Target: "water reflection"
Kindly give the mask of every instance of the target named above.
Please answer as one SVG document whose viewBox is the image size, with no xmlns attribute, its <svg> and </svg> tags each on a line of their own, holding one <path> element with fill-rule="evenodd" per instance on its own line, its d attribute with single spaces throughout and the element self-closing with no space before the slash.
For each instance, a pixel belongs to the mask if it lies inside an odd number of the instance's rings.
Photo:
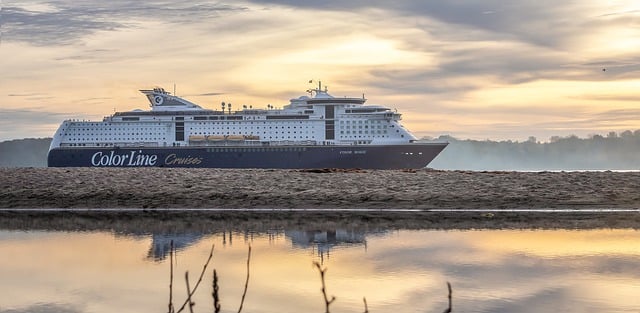
<svg viewBox="0 0 640 313">
<path fill-rule="evenodd" d="M 204 234 L 196 234 L 192 233 L 182 234 L 166 234 L 158 233 L 151 235 L 151 244 L 147 256 L 150 260 L 159 261 L 166 259 L 168 257 L 172 247 L 176 251 L 181 251 L 200 241 L 204 238 Z"/>
<path fill-rule="evenodd" d="M 366 236 L 383 234 L 384 232 L 377 231 L 377 232 L 368 233 L 362 230 L 350 229 L 331 229 L 327 230 L 287 230 L 280 232 L 267 232 L 258 234 L 251 232 L 239 233 L 235 233 L 236 237 L 240 235 L 244 242 L 252 241 L 256 235 L 273 239 L 283 234 L 285 238 L 291 242 L 293 248 L 310 250 L 316 254 L 322 259 L 329 256 L 332 250 L 343 247 L 362 246 L 366 249 Z M 172 243 L 175 251 L 179 252 L 199 242 L 207 236 L 216 235 L 222 236 L 222 245 L 233 244 L 234 232 L 224 232 L 212 233 L 208 234 L 202 233 L 153 233 L 148 235 L 144 235 L 137 233 L 118 233 L 119 236 L 128 236 L 138 238 L 150 237 L 151 243 L 147 255 L 148 259 L 154 261 L 161 261 L 168 258 Z"/>
<path fill-rule="evenodd" d="M 361 230 L 335 229 L 329 230 L 294 230 L 284 231 L 284 235 L 290 240 L 294 248 L 303 249 L 309 249 L 318 256 L 320 257 L 320 264 L 324 264 L 324 259 L 329 257 L 332 250 L 337 248 L 363 246 L 366 250 L 366 239 L 367 233 Z"/>
<path fill-rule="evenodd" d="M 251 278 L 243 312 L 324 312 L 319 273 L 311 264 L 321 259 L 327 269 L 327 293 L 337 297 L 331 312 L 364 312 L 362 298 L 366 296 L 370 312 L 442 312 L 447 305 L 446 281 L 453 285 L 453 312 L 637 312 L 640 306 L 637 295 L 640 291 L 640 232 L 633 230 L 555 230 L 395 231 L 377 232 L 345 229 L 226 232 L 157 233 L 151 234 L 98 232 L 0 231 L 0 250 L 5 257 L 0 259 L 0 312 L 111 312 L 116 311 L 165 312 L 168 301 L 169 265 L 167 259 L 171 240 L 179 249 L 175 266 L 174 299 L 185 299 L 183 275 L 188 270 L 194 278 L 200 271 L 214 243 L 215 249 L 210 269 L 216 268 L 219 276 L 220 294 L 223 312 L 237 312 L 244 286 L 248 245 L 252 247 Z M 209 270 L 200 289 L 195 296 L 196 312 L 212 311 L 211 274 Z"/>
</svg>

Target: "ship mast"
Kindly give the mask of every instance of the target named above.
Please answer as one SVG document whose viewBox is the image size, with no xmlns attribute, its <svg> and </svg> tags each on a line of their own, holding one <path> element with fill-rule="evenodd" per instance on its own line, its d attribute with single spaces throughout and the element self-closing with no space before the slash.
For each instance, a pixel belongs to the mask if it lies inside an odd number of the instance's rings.
<svg viewBox="0 0 640 313">
<path fill-rule="evenodd" d="M 314 92 L 318 95 L 323 92 L 322 88 L 322 84 L 321 81 L 318 81 L 318 87 L 315 89 L 309 89 L 305 92 L 309 93 L 312 98 L 314 96 L 313 93 Z M 326 85 L 325 88 L 324 93 L 328 93 L 328 89 Z M 310 80 L 309 83 L 313 83 L 313 80 Z"/>
</svg>

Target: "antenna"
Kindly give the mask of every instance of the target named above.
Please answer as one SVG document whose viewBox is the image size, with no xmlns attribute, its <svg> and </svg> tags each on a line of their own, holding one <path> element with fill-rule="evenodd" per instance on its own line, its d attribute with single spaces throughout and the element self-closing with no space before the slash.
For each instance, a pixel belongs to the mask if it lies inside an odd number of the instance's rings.
<svg viewBox="0 0 640 313">
<path fill-rule="evenodd" d="M 176 96 L 176 85 L 174 82 L 173 95 Z"/>
</svg>

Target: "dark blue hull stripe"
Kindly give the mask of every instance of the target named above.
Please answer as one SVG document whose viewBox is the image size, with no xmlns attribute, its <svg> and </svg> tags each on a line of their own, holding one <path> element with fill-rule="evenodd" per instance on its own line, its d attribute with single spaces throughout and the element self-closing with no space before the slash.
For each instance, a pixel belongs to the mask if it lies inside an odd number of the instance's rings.
<svg viewBox="0 0 640 313">
<path fill-rule="evenodd" d="M 141 147 L 101 148 L 55 148 L 48 152 L 48 167 L 191 167 L 214 168 L 280 168 L 285 169 L 308 168 L 344 168 L 387 169 L 424 168 L 446 147 L 447 143 L 430 143 L 424 144 L 365 146 L 306 146 L 234 147 L 178 147 L 156 148 Z"/>
</svg>

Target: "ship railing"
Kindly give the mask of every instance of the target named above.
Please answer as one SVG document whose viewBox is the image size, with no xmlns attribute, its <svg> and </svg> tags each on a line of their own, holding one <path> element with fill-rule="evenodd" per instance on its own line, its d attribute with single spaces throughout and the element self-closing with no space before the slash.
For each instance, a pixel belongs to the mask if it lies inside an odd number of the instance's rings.
<svg viewBox="0 0 640 313">
<path fill-rule="evenodd" d="M 191 146 L 217 147 L 230 146 L 261 146 L 261 140 L 220 140 L 218 141 L 190 141 L 188 145 Z"/>
<path fill-rule="evenodd" d="M 161 145 L 157 142 L 122 142 L 118 143 L 114 143 L 108 145 L 110 146 L 121 147 L 157 147 Z"/>
<path fill-rule="evenodd" d="M 313 140 L 306 140 L 296 141 L 286 140 L 284 141 L 271 141 L 263 142 L 263 144 L 266 143 L 269 145 L 280 146 L 301 145 L 318 145 L 317 141 Z"/>
<path fill-rule="evenodd" d="M 62 142 L 58 145 L 61 147 L 93 147 L 104 148 L 127 147 L 156 147 L 160 144 L 156 142 L 86 142 L 76 143 Z"/>
<path fill-rule="evenodd" d="M 236 146 L 247 146 L 251 147 L 260 146 L 289 146 L 298 145 L 311 146 L 318 145 L 318 142 L 313 140 L 299 140 L 295 141 L 291 140 L 277 141 L 253 140 L 221 140 L 219 141 L 200 141 L 196 142 L 190 141 L 188 145 L 198 147 L 198 146 L 213 147 Z"/>
</svg>

